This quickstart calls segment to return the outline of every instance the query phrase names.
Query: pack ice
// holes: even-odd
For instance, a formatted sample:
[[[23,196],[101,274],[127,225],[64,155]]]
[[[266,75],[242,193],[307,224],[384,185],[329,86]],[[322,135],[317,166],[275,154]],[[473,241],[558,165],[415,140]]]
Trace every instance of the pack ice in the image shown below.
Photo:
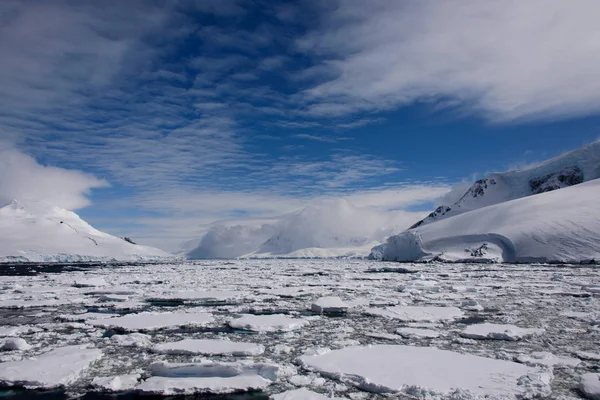
[[[502,396],[509,397],[549,393],[550,376],[542,375],[538,369],[508,361],[498,360],[427,347],[391,345],[376,345],[368,347],[360,347],[348,348],[314,356],[302,356],[298,359],[304,367],[352,384],[364,390],[377,393],[394,393],[399,392],[411,396],[432,398],[446,396],[458,391],[463,391],[462,398],[469,398],[463,392],[468,392],[473,396]],[[536,381],[537,385],[526,385],[531,381]]]

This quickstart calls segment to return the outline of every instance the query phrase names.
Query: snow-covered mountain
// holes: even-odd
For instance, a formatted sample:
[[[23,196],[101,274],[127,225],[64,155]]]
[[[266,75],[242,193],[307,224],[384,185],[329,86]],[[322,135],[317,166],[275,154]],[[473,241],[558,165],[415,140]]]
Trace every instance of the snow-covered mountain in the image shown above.
[[[269,219],[220,223],[211,227],[199,242],[198,246],[187,253],[188,258],[194,259],[213,258],[270,258],[275,257],[296,258],[366,257],[373,246],[379,244],[390,235],[400,231],[414,214],[401,211],[393,212],[383,212],[373,209],[356,207],[345,200],[323,201],[281,217]]]
[[[474,183],[458,201],[450,205],[441,205],[424,219],[417,222],[408,229],[414,228],[494,204],[560,189],[595,179],[600,178],[600,142],[596,142],[527,168],[500,173],[494,173]]]
[[[42,202],[29,201],[25,202],[14,201],[8,205],[0,209],[0,261],[77,261],[108,260],[130,261],[172,258],[173,256],[161,250],[155,248],[133,244],[95,229],[73,212]]]
[[[385,244],[373,248],[371,258],[395,261],[423,261],[435,259],[451,261],[478,261],[487,260],[499,262],[575,262],[600,261],[600,178],[562,189],[525,197],[481,208],[412,229],[389,238]],[[597,171],[583,162],[577,165],[586,178]],[[574,160],[566,160],[564,165],[573,165]],[[546,179],[542,185],[549,183],[552,179]],[[555,179],[560,183],[565,183],[559,178]]]

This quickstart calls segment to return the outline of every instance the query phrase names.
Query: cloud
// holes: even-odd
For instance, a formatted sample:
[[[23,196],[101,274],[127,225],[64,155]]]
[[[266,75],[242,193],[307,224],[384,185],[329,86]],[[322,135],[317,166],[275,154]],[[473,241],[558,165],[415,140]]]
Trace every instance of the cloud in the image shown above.
[[[302,134],[297,134],[293,136],[294,138],[310,140],[323,142],[330,143],[334,143],[342,141],[353,140],[353,138],[345,137],[339,137],[327,135],[322,135]]]
[[[430,0],[419,1],[347,0],[339,2],[321,17],[320,28],[313,30],[298,41],[298,48],[323,61],[310,68],[329,70],[334,77],[305,91],[306,113],[319,117],[388,110],[418,102],[434,104],[448,104],[465,112],[474,112],[494,121],[564,118],[597,113],[600,109],[600,28],[597,22],[600,2],[589,0],[573,3],[560,0],[504,1],[451,0],[442,2]]]
[[[0,143],[0,205],[8,204],[12,199],[23,200],[45,200],[52,204],[71,210],[81,208],[90,204],[88,197],[92,189],[106,187],[109,183],[90,175],[79,171],[41,165],[34,159],[10,146]]]

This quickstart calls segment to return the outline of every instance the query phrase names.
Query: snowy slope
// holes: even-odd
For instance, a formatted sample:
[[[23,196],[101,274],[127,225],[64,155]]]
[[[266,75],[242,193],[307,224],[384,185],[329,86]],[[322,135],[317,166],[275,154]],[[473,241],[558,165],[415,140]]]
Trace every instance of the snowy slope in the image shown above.
[[[173,256],[159,249],[129,243],[124,240],[99,231],[95,229],[84,221],[75,213],[56,207],[44,202],[14,202],[0,209],[0,261],[52,261],[135,260],[164,258]]]
[[[600,142],[596,142],[527,168],[500,173],[495,173],[475,182],[459,200],[451,205],[442,205],[424,219],[411,226],[411,229],[486,206],[567,187],[594,179],[600,178]]]
[[[371,258],[400,261],[430,260],[435,258],[450,261],[461,261],[492,260],[500,262],[582,262],[600,259],[600,178],[591,181],[563,189],[526,197],[478,209],[413,229],[389,238],[386,243],[373,249]]]
[[[381,243],[390,235],[400,231],[414,214],[401,211],[391,213],[378,211],[373,209],[356,207],[345,200],[323,201],[279,218],[245,221],[239,221],[233,224],[228,222],[212,226],[200,241],[197,247],[187,253],[188,258],[194,259],[213,258],[272,258],[276,257],[307,258],[366,257],[373,246]]]

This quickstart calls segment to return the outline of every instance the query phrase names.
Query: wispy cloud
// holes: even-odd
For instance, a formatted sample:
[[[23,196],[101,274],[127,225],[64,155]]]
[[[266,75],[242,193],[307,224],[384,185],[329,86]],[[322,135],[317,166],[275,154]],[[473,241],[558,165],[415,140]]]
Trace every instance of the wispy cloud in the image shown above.
[[[342,137],[326,135],[299,134],[292,136],[299,139],[303,139],[323,142],[330,143],[334,143],[342,141],[353,140],[353,138],[346,137]]]
[[[311,68],[329,70],[334,77],[305,91],[306,100],[311,103],[305,110],[313,116],[340,116],[358,112],[386,110],[417,102],[437,103],[450,101],[465,110],[483,115],[492,120],[508,121],[522,119],[560,118],[597,113],[600,109],[600,28],[597,20],[600,4],[593,0],[570,3],[559,0],[484,2],[474,0],[428,1],[414,2],[378,0],[371,1],[352,0],[338,2],[322,15],[319,29],[311,31],[297,43],[299,48],[322,60]]]

